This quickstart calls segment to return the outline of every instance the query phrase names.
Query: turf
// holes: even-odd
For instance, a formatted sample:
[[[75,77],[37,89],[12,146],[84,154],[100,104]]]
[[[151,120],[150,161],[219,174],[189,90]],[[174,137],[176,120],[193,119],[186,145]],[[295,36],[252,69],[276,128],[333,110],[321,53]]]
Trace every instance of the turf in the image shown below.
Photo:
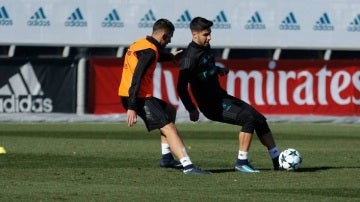
[[[187,176],[176,170],[159,168],[160,145],[158,132],[146,133],[144,125],[138,124],[130,129],[124,124],[95,123],[53,124],[44,123],[34,124],[13,124],[1,123],[0,128],[0,146],[6,147],[7,153],[0,156],[0,201],[243,201],[360,201],[360,135],[360,124],[302,123],[274,123],[270,124],[280,150],[292,147],[300,151],[304,159],[301,169],[297,172],[275,171],[271,170],[272,165],[266,150],[255,136],[251,147],[250,160],[253,166],[261,170],[259,174],[246,174],[232,171],[237,154],[237,135],[239,127],[214,123],[179,124],[178,128],[183,137],[192,161],[198,166],[214,174],[207,176]]]

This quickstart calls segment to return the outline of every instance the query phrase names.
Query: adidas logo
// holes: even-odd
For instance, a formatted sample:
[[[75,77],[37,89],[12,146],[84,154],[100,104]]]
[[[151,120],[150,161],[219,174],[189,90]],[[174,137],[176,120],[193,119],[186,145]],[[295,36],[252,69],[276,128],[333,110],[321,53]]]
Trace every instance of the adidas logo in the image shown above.
[[[231,24],[229,23],[228,22],[227,18],[224,11],[220,11],[220,12],[213,21],[214,23],[213,28],[216,29],[231,29]]]
[[[105,18],[101,24],[102,27],[109,28],[119,28],[124,27],[124,23],[120,21],[120,18],[116,9],[113,9]]]
[[[44,112],[48,113],[53,111],[52,99],[46,98],[37,77],[31,64],[27,63],[21,67],[18,73],[9,78],[8,82],[4,86],[0,87],[0,113],[31,112],[35,112],[39,113]]]
[[[318,31],[332,31],[334,30],[334,26],[332,25],[329,17],[327,13],[325,12],[319,19],[313,27],[313,30]]]
[[[290,12],[281,23],[279,27],[280,30],[300,30],[300,25],[297,24],[297,21],[294,14],[292,13],[294,12]]]
[[[247,22],[246,26],[245,24],[245,29],[249,29],[248,30],[252,29],[259,30],[266,29],[266,27],[264,23],[263,24],[262,19],[258,11],[256,11]]]
[[[358,14],[350,24],[347,29],[350,32],[360,32],[360,14]]]
[[[42,7],[40,7],[30,18],[27,22],[27,25],[30,26],[41,26],[45,27],[50,26],[50,21],[48,20],[47,19],[44,11]]]
[[[154,23],[156,20],[156,18],[152,10],[150,9],[140,21],[138,24],[138,27],[141,28],[152,28],[154,24]]]
[[[188,10],[185,10],[183,14],[177,19],[174,26],[177,28],[189,28],[191,20],[192,20],[191,16]]]
[[[87,21],[85,21],[81,11],[80,8],[76,8],[74,12],[68,17],[64,24],[68,27],[87,27]]]
[[[0,9],[0,26],[9,26],[13,25],[13,21],[11,20],[7,11],[5,7],[3,5]]]

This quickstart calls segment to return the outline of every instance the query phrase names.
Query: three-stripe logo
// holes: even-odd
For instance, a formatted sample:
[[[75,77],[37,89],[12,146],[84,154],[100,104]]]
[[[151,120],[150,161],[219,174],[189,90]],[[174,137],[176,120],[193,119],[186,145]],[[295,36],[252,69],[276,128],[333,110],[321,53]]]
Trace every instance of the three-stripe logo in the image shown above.
[[[27,25],[30,26],[35,26],[46,27],[50,26],[50,22],[51,21],[47,20],[44,9],[41,7],[40,6],[30,18],[27,22]]]
[[[360,14],[358,14],[349,25],[347,29],[350,32],[360,32]]]
[[[228,20],[224,11],[222,10],[215,18],[213,21],[214,23],[213,28],[216,29],[231,29],[231,25],[228,21]]]
[[[76,8],[67,19],[64,24],[68,27],[87,27],[87,22],[83,16],[82,12],[81,12],[80,8]]]
[[[282,30],[299,30],[301,29],[299,24],[298,24],[295,16],[293,12],[290,12],[281,23],[279,26],[279,29]]]
[[[324,15],[321,15],[318,21],[317,20],[314,26],[313,25],[313,30],[318,31],[334,31],[334,27],[331,22],[330,19],[330,18],[326,12],[324,13],[322,14]]]
[[[266,29],[266,27],[262,20],[261,16],[258,11],[256,11],[247,22],[245,26],[245,29],[250,30],[259,30]]]
[[[37,77],[31,64],[27,63],[21,67],[19,72],[9,78],[7,83],[4,86],[0,87],[0,112],[12,113],[17,112],[52,112],[53,108],[52,101],[50,98],[45,97],[40,83]]]
[[[191,20],[192,20],[190,13],[188,10],[185,10],[183,14],[176,20],[175,27],[178,28],[189,28]]]
[[[152,28],[154,24],[154,23],[156,20],[156,18],[152,10],[151,9],[144,15],[143,19],[142,17],[139,23],[138,22],[138,27],[141,28]]]
[[[120,17],[116,9],[113,9],[105,18],[101,24],[102,27],[109,28],[119,28],[124,27],[124,23],[120,21]]]
[[[0,26],[9,26],[13,25],[13,23],[12,18],[11,20],[7,10],[3,5],[0,9]]]

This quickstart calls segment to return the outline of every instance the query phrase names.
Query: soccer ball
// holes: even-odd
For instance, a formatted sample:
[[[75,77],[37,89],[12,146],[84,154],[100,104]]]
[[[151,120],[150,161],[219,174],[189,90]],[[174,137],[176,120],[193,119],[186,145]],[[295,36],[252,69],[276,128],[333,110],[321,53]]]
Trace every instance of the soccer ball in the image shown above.
[[[286,170],[288,171],[292,171],[296,170],[300,168],[302,162],[302,158],[300,153],[296,149],[290,148],[288,148],[281,152],[279,156],[279,161],[280,169]]]

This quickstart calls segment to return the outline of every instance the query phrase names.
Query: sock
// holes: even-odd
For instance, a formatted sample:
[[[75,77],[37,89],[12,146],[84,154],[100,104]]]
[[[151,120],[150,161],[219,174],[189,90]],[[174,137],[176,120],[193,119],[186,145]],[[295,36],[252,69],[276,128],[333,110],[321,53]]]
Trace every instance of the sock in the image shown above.
[[[272,148],[273,149],[268,150],[269,156],[270,154],[271,159],[273,159],[279,156],[280,153],[277,147],[276,146]]]
[[[248,152],[242,151],[239,150],[238,154],[238,158],[236,164],[239,165],[247,165],[249,164],[248,159]]]
[[[162,157],[162,161],[166,162],[169,161],[173,160],[174,159],[171,153],[166,153],[168,154],[163,154]]]
[[[166,155],[165,154],[171,153],[170,146],[166,143],[161,143],[161,149],[162,155]]]
[[[186,167],[191,168],[187,166],[193,166],[193,165],[189,157],[187,156],[182,158],[181,157],[180,161],[184,168],[186,169],[188,168]]]
[[[248,158],[248,152],[242,151],[239,150],[238,155],[238,159],[243,160],[249,159]]]

